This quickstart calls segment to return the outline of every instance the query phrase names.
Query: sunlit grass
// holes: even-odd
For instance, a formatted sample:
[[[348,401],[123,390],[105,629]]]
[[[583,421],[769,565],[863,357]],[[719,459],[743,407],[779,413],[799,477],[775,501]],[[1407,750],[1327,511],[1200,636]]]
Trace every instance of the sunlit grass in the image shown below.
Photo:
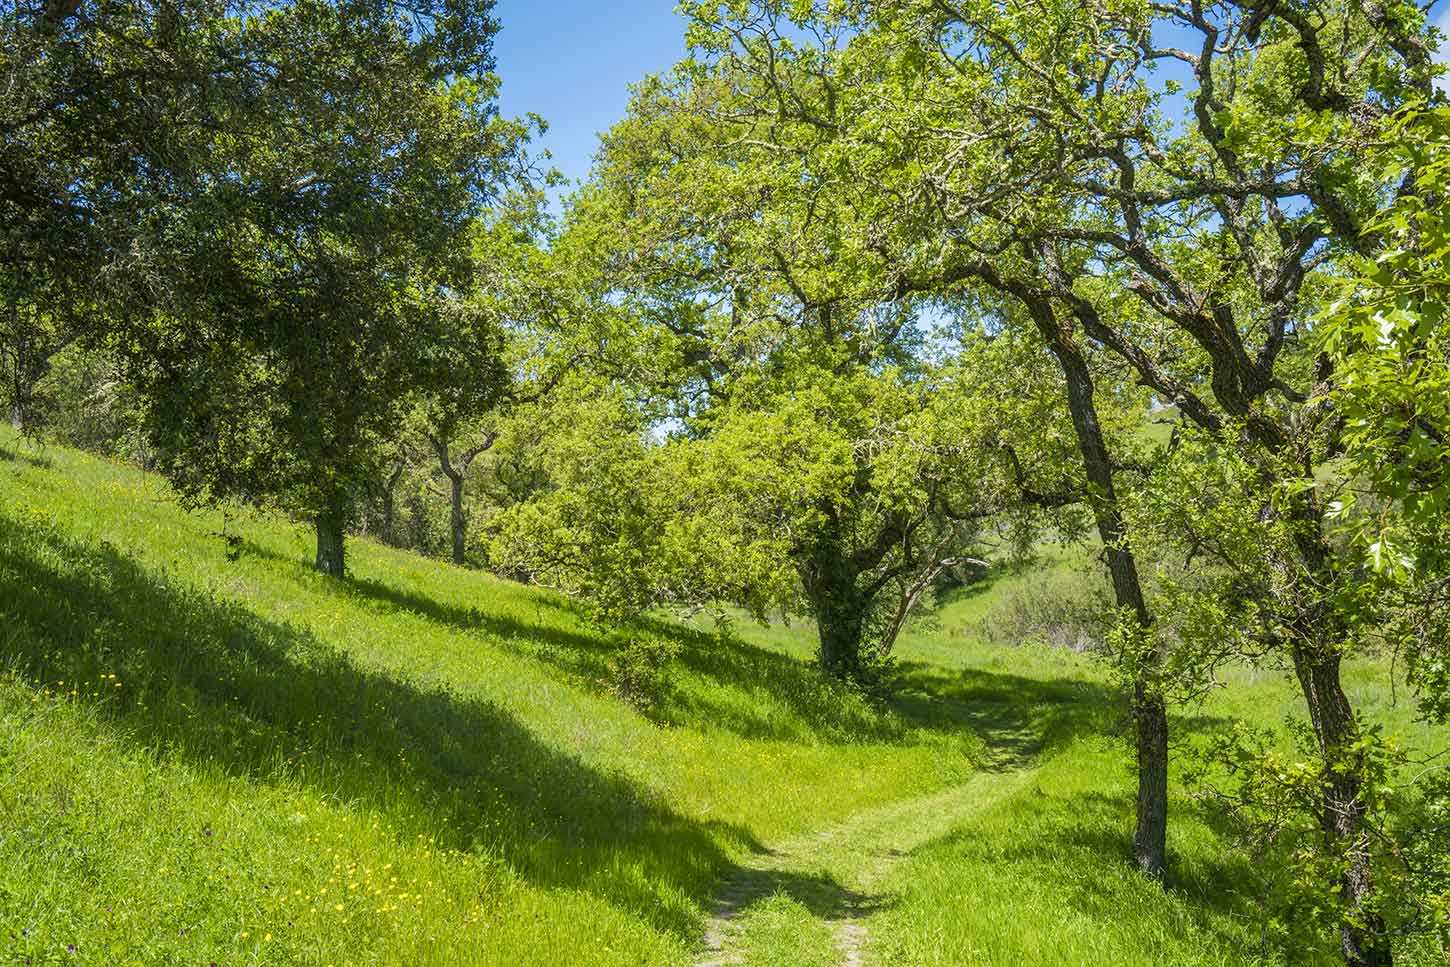
[[[873,951],[879,962],[897,967],[978,967],[1021,964],[1083,965],[1108,964],[1135,967],[1273,964],[1279,952],[1259,947],[1252,903],[1233,889],[1243,878],[1210,828],[1177,801],[1173,818],[1173,874],[1165,892],[1136,874],[1126,859],[1132,824],[1122,804],[1132,793],[1120,746],[1097,739],[1080,739],[1047,760],[1016,795],[991,806],[953,834],[914,854],[893,878],[894,902],[876,919]]]
[[[158,925],[177,924],[165,947],[204,962],[246,962],[269,931],[277,963],[683,963],[698,937],[701,904],[730,858],[763,843],[843,818],[861,807],[942,786],[972,771],[979,742],[933,710],[879,708],[821,682],[806,661],[728,639],[689,632],[671,692],[652,721],[612,696],[605,680],[608,653],[599,634],[570,601],[363,541],[352,542],[349,580],[336,583],[309,571],[307,529],[264,514],[182,513],[157,479],[56,447],[36,452],[7,434],[0,466],[0,648],[17,676],[4,687],[10,747],[46,750],[0,764],[13,818],[0,835],[27,844],[0,855],[0,923],[48,950],[113,944],[144,961]],[[380,893],[370,907],[321,903],[303,942],[288,939],[282,894],[318,897],[339,864],[377,870],[390,863],[427,886],[427,902],[412,908]],[[191,843],[231,843],[226,859],[193,858]],[[235,561],[223,533],[243,538]]]
[[[999,569],[983,586],[950,596],[903,635],[884,703],[824,683],[813,669],[811,627],[735,623],[733,636],[655,623],[683,643],[667,692],[646,716],[612,694],[606,638],[570,600],[360,540],[351,543],[350,577],[342,583],[311,573],[308,528],[265,513],[183,512],[157,478],[60,448],[38,449],[0,432],[0,963],[193,964],[688,965],[716,884],[760,848],[874,815],[878,819],[807,858],[814,889],[867,891],[870,964],[1272,964],[1243,867],[1209,817],[1177,782],[1169,844],[1175,865],[1166,897],[1128,868],[1132,783],[1121,702],[1094,657],[1040,646],[991,647],[973,631],[996,594],[1078,564],[1079,550],[1054,551],[1034,570]],[[1209,701],[1175,716],[1176,754],[1232,718],[1274,728],[1300,713],[1295,683],[1281,670],[1230,669]],[[741,940],[751,964],[827,963],[832,947],[820,904],[788,892],[743,911]],[[1383,667],[1360,663],[1346,672],[1351,699],[1408,745],[1426,750],[1445,740],[1384,685]],[[941,792],[963,812],[924,820],[892,805]]]
[[[784,893],[777,893],[751,906],[741,918],[737,926],[744,967],[836,967],[838,951],[831,930],[811,913],[808,907]]]

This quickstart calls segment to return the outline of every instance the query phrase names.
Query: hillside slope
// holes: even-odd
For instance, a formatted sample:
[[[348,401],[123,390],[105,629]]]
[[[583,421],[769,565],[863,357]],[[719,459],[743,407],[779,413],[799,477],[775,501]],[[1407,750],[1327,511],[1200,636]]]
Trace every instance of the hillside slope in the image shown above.
[[[1104,962],[1103,936],[1131,932],[1116,964],[1249,962],[1258,957],[1252,903],[1235,892],[1222,842],[1190,808],[1173,829],[1182,878],[1161,903],[1120,862],[1130,827],[1124,755],[1108,738],[1116,710],[1092,662],[1067,652],[986,647],[925,624],[905,638],[897,691],[884,707],[820,682],[809,663],[809,629],[740,630],[744,639],[659,624],[681,644],[670,691],[647,717],[610,691],[610,645],[567,599],[358,540],[342,583],[311,572],[307,529],[270,515],[182,511],[156,478],[61,448],[37,449],[0,430],[0,707],[0,963],[291,965],[687,965],[699,958],[720,890],[749,870],[770,868],[775,844],[816,842],[822,830],[870,828],[869,847],[848,836],[791,859],[798,874],[738,918],[743,963],[810,963],[795,949],[830,913],[810,906],[810,890],[880,892],[853,907],[852,957],[885,964],[949,963]],[[1012,785],[992,793],[992,824],[935,816],[931,842],[858,817],[910,817],[910,802],[956,802],[994,785],[1004,763]],[[987,857],[995,886],[968,917],[938,915],[965,902],[964,875],[979,883]],[[1293,704],[1282,683],[1267,683],[1251,704],[1275,714]],[[1034,849],[1012,840],[1025,821],[1047,814],[1059,825],[1033,827]],[[1004,920],[1020,909],[1031,912],[1004,942]],[[1045,786],[1021,778],[1044,761]],[[1066,909],[1079,911],[1066,934],[1057,924]]]
[[[0,924],[16,926],[25,954],[125,951],[140,962],[620,964],[684,962],[704,923],[700,903],[731,856],[876,803],[937,788],[970,772],[979,742],[948,720],[880,710],[819,683],[805,662],[731,640],[687,631],[675,690],[651,721],[608,693],[608,648],[567,600],[359,540],[347,582],[328,581],[306,568],[306,529],[262,515],[185,514],[155,478],[56,447],[36,451],[9,436],[0,439],[0,651],[14,671],[3,690],[5,816],[0,853]]]

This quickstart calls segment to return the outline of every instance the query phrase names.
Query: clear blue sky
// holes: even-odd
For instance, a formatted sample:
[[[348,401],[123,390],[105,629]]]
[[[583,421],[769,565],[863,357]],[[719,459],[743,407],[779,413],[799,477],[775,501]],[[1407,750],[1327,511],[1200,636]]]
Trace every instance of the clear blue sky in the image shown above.
[[[502,85],[500,108],[506,117],[532,112],[544,117],[551,127],[541,143],[553,153],[553,165],[574,181],[585,177],[599,135],[623,117],[628,103],[628,86],[648,74],[665,71],[684,55],[684,21],[675,11],[676,0],[498,0],[494,13],[503,26],[494,46]]]
[[[502,83],[501,108],[506,117],[532,112],[543,116],[551,125],[541,144],[553,153],[553,165],[574,181],[586,176],[599,134],[623,117],[628,101],[628,86],[649,73],[664,71],[684,55],[684,21],[674,10],[675,0],[500,0],[494,10],[502,25],[495,47]],[[1440,0],[1432,15],[1450,35],[1450,0]]]

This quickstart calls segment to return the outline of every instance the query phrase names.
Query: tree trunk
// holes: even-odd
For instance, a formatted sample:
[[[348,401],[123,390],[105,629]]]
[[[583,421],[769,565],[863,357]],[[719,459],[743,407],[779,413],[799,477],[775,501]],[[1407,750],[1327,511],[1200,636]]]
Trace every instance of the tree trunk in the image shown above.
[[[1134,859],[1140,871],[1152,878],[1161,877],[1166,869],[1166,835],[1168,804],[1168,726],[1165,701],[1162,695],[1146,687],[1140,679],[1134,686],[1134,711],[1138,781],[1136,822],[1134,838]]]
[[[384,489],[382,496],[383,508],[383,515],[382,536],[385,543],[391,546],[396,546],[394,531],[395,509],[395,496],[393,488],[389,487]]]
[[[450,518],[452,541],[452,563],[460,566],[465,564],[467,522],[464,510],[464,477],[461,473],[450,477]]]
[[[406,464],[400,460],[385,480],[382,488],[383,512],[383,531],[382,535],[384,542],[391,546],[396,546],[395,527],[395,494],[397,485],[405,468]]]
[[[817,615],[819,658],[822,669],[833,677],[843,680],[860,678],[861,669],[861,645],[862,629],[859,616],[848,616],[838,612],[825,616]]]
[[[1341,948],[1349,967],[1389,967],[1392,963],[1392,945],[1382,916],[1376,909],[1369,835],[1365,828],[1366,809],[1362,794],[1365,766],[1364,753],[1353,748],[1362,737],[1358,719],[1342,686],[1340,644],[1348,634],[1325,589],[1333,588],[1331,548],[1323,533],[1323,512],[1310,495],[1303,496],[1293,508],[1296,548],[1301,559],[1290,569],[1292,597],[1303,604],[1292,623],[1299,639],[1292,652],[1293,665],[1324,762],[1319,823],[1324,833],[1342,849],[1345,862],[1339,884],[1340,897],[1350,915],[1340,929]]]
[[[345,540],[344,515],[338,503],[334,503],[315,518],[317,540],[315,566],[316,571],[335,577],[343,577],[345,573]]]
[[[497,437],[497,432],[490,433],[476,446],[460,452],[456,467],[451,450],[452,429],[442,430],[429,436],[438,458],[440,470],[450,482],[450,523],[452,546],[452,563],[461,566],[466,563],[466,542],[467,524],[464,502],[466,479],[469,468],[476,457],[490,448]]]
[[[1093,379],[1086,360],[1069,332],[1059,325],[1048,305],[1032,306],[1034,317],[1060,364],[1066,381],[1068,402],[1088,481],[1093,490],[1090,502],[1105,551],[1117,606],[1131,611],[1140,629],[1149,629],[1154,621],[1146,605],[1127,528],[1116,497],[1114,470],[1095,407]],[[1166,838],[1168,799],[1168,727],[1165,698],[1151,680],[1159,656],[1151,648],[1131,656],[1136,760],[1138,779],[1136,822],[1133,844],[1134,860],[1139,869],[1149,877],[1160,878],[1166,869]]]
[[[864,626],[863,605],[856,590],[856,578],[839,543],[827,536],[814,548],[803,574],[805,589],[812,605],[818,633],[820,667],[828,674],[838,679],[859,679],[862,671],[861,649]]]
[[[1340,880],[1340,896],[1354,920],[1340,928],[1341,946],[1349,967],[1389,967],[1393,956],[1383,919],[1373,907],[1374,888],[1368,838],[1363,826],[1365,810],[1361,795],[1362,756],[1350,748],[1359,735],[1357,720],[1340,682],[1340,659],[1337,653],[1315,655],[1299,647],[1293,652],[1294,667],[1326,765],[1320,822],[1325,833],[1344,847],[1347,862]]]
[[[14,429],[18,432],[24,433],[26,427],[25,414],[22,402],[18,398],[12,401],[10,408],[10,421]]]

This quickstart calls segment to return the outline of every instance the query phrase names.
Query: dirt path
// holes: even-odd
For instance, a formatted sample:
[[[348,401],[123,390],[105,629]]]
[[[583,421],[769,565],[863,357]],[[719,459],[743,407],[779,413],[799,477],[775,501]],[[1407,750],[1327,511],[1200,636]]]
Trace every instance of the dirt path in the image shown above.
[[[855,814],[843,822],[824,831],[781,844],[745,859],[723,879],[713,898],[702,950],[693,967],[727,967],[744,963],[735,920],[753,904],[781,891],[802,904],[830,928],[837,946],[839,967],[863,967],[869,933],[866,920],[884,898],[881,890],[895,866],[913,850],[943,836],[979,810],[1017,790],[1031,773],[1031,768],[979,771],[966,782],[927,796],[896,802]]]

